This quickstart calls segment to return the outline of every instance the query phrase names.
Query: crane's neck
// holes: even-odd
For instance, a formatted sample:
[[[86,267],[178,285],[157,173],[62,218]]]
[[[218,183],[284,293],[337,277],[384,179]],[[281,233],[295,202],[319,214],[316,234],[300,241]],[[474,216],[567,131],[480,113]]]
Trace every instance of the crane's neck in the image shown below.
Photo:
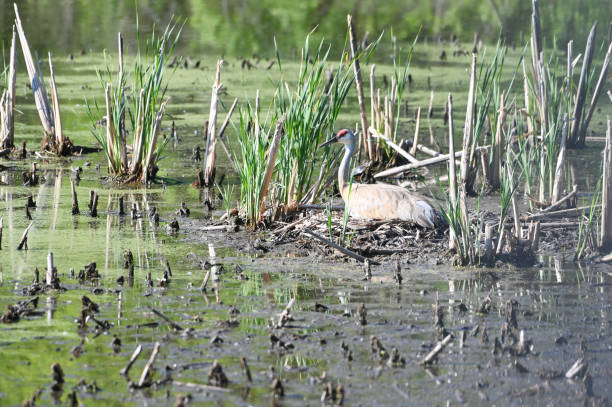
[[[339,189],[342,197],[345,202],[347,198],[350,179],[350,164],[351,158],[354,152],[355,147],[355,143],[354,142],[345,145],[344,150],[344,155],[339,168],[338,173],[338,183]]]

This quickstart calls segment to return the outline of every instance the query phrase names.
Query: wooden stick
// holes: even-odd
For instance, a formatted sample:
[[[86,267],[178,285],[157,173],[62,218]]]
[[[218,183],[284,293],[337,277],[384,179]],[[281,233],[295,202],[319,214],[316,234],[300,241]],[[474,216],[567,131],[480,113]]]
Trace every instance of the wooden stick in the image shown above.
[[[373,137],[379,139],[383,139],[386,143],[389,146],[398,152],[402,156],[412,163],[417,163],[420,161],[414,157],[414,156],[407,152],[398,145],[385,136],[381,134],[375,129],[373,127],[369,127],[369,132]]]
[[[31,223],[27,226],[17,247],[17,250],[21,250],[25,247],[27,250],[27,237],[28,233],[32,227],[34,222],[29,222]]]
[[[612,248],[612,206],[610,202],[612,199],[612,134],[610,117],[608,115],[607,120],[606,145],[604,151],[603,170],[602,205],[602,213],[601,224],[600,243],[603,249]]]
[[[357,260],[363,262],[366,260],[370,261],[370,264],[379,265],[380,263],[370,260],[362,256],[331,241],[315,233],[308,229],[304,229],[303,232],[310,235],[320,241],[338,250],[344,254]]]
[[[587,212],[590,211],[591,207],[590,205],[585,206],[573,208],[562,210],[553,211],[544,213],[538,213],[526,216],[521,219],[523,221],[527,221],[549,217],[566,216],[576,216],[580,215],[583,211]],[[593,209],[601,207],[602,206],[598,204],[593,207]]]
[[[368,126],[364,98],[361,72],[359,59],[357,53],[358,53],[357,42],[354,29],[352,22],[352,18],[349,13],[347,16],[347,22],[349,30],[351,53],[351,57],[353,61],[353,66],[356,80],[355,82],[358,95],[358,101],[360,109],[360,113],[362,129],[362,135],[365,147],[369,160],[373,160],[373,149],[371,140],[368,134]]]
[[[572,191],[564,197],[558,200],[546,208],[541,211],[540,213],[545,213],[553,211],[564,203],[568,201],[574,197],[577,193],[577,185],[574,185]]]
[[[437,157],[441,155],[441,153],[430,148],[422,144],[418,144],[416,147],[417,150],[422,152],[433,157]],[[406,140],[407,144],[411,147],[415,146],[414,145],[412,140]],[[447,118],[448,116],[448,111],[447,113]]]
[[[154,347],[149,359],[143,370],[139,381],[137,386],[142,387],[147,381],[151,373],[159,351],[160,343],[156,342],[154,345]]]
[[[448,334],[443,340],[438,342],[434,348],[418,363],[421,365],[427,365],[432,363],[448,344],[452,339],[452,334]]]
[[[180,325],[176,323],[171,320],[161,312],[150,306],[148,306],[149,310],[169,324],[174,330],[179,331],[183,331],[183,329]]]
[[[3,224],[3,217],[0,217],[0,250],[2,250],[2,240]]]
[[[414,138],[410,152],[410,154],[415,155],[416,153],[419,137],[420,122],[421,114],[421,107],[419,106],[417,110],[416,126],[415,127]]]
[[[386,170],[380,172],[374,175],[375,178],[381,178],[390,176],[402,173],[409,170],[436,164],[442,163],[449,160],[449,155],[445,154],[437,157],[433,157],[429,159],[422,160],[415,163],[408,164],[396,167]],[[463,153],[462,151],[455,152],[455,158],[462,157]],[[484,148],[489,148],[489,146],[483,146],[476,148],[476,152]]]
[[[280,142],[283,135],[284,135],[283,126],[286,117],[284,114],[277,122],[272,142],[267,153],[268,159],[265,170],[259,198],[259,208],[258,223],[262,220],[265,209],[265,201],[271,179],[276,161],[278,150],[280,146]]]
[[[457,186],[456,169],[453,163],[449,162],[449,199],[453,211],[457,208],[456,201],[457,203]],[[447,101],[448,113],[449,137],[449,156],[455,156],[454,145],[454,126],[453,111],[452,94],[449,92]],[[449,250],[457,249],[457,237],[452,228],[450,228],[449,241]]]
[[[131,367],[135,363],[139,356],[142,350],[142,345],[138,344],[131,357],[127,365],[120,371],[120,375],[123,376],[127,376]]]
[[[218,59],[215,81],[212,87],[211,101],[208,125],[207,140],[204,161],[204,185],[209,187],[214,184],[216,151],[215,151],[217,135],[216,132],[216,124],[218,104],[218,93],[221,88],[220,75],[220,70],[224,60]]]

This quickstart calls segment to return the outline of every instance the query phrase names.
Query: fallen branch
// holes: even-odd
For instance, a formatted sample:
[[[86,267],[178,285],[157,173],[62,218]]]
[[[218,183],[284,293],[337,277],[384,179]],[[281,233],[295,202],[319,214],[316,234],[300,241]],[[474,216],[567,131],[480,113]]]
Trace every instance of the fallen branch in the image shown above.
[[[20,242],[17,247],[17,250],[21,250],[25,247],[27,250],[27,237],[28,233],[32,227],[33,226],[33,222],[30,222],[30,223],[24,231],[24,232],[20,241]]]
[[[320,241],[332,247],[333,248],[338,250],[344,254],[361,262],[365,262],[366,260],[370,261],[370,264],[379,265],[380,263],[367,259],[365,257],[358,254],[331,241],[315,233],[308,229],[304,229],[304,233],[308,234]]]
[[[412,163],[392,168],[378,173],[373,176],[376,178],[381,178],[399,174],[406,171],[427,166],[436,164],[443,163],[449,160],[449,154],[445,154],[435,157],[419,161],[416,163]],[[455,158],[462,157],[463,151],[459,151],[454,154]],[[474,150],[478,151],[489,148],[489,146],[482,146],[477,148]]]
[[[445,347],[452,339],[452,335],[448,334],[442,341],[438,342],[432,351],[426,355],[424,359],[423,359],[418,363],[421,365],[427,365],[432,363],[442,351]]]
[[[553,211],[564,203],[568,201],[574,197],[577,193],[577,185],[574,185],[572,190],[569,194],[555,202],[554,202],[549,206],[541,211],[540,213],[547,213]]]
[[[170,325],[172,326],[172,328],[178,331],[182,331],[183,329],[180,325],[174,322],[162,313],[154,308],[150,306],[148,306],[149,310],[162,319]]]
[[[137,386],[141,387],[145,384],[150,377],[157,356],[160,348],[160,343],[156,342],[154,346],[153,350],[147,363],[144,368]]]
[[[584,211],[591,211],[591,205],[584,206],[562,210],[554,211],[543,213],[538,213],[521,218],[522,221],[528,221],[542,218],[546,217],[567,216],[575,216],[579,215]],[[593,209],[598,208],[602,205],[593,205]]]
[[[372,126],[368,130],[372,137],[379,139],[381,139],[385,141],[387,145],[395,150],[403,157],[411,163],[417,163],[420,161],[411,154],[407,152],[398,145],[383,135],[379,133]]]
[[[120,375],[123,376],[128,376],[129,371],[133,364],[135,363],[139,356],[142,350],[142,345],[138,344],[131,357],[127,365],[120,371]]]

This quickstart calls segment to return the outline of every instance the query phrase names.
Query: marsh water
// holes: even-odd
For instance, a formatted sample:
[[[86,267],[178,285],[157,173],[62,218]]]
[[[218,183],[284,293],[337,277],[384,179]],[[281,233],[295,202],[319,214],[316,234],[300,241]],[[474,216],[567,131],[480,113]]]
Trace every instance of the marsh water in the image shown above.
[[[205,230],[205,226],[224,214],[227,205],[212,191],[213,210],[203,204],[202,192],[191,185],[200,164],[190,159],[194,145],[203,145],[201,130],[206,119],[216,57],[182,50],[183,55],[202,62],[198,68],[178,69],[170,78],[168,116],[164,121],[164,134],[170,135],[170,123],[174,120],[178,134],[168,142],[158,181],[147,188],[114,188],[101,181],[108,174],[102,152],[62,159],[33,155],[22,161],[0,161],[0,217],[4,219],[0,258],[0,310],[30,297],[23,293],[33,282],[36,267],[44,280],[48,252],[53,253],[62,288],[40,293],[36,312],[14,323],[0,325],[0,405],[19,405],[40,388],[39,405],[67,403],[68,394],[74,390],[83,405],[173,405],[178,396],[190,394],[193,405],[320,405],[325,386],[342,387],[345,405],[575,405],[585,403],[606,405],[612,398],[609,382],[612,376],[611,301],[611,266],[571,262],[573,252],[541,254],[537,266],[460,269],[401,257],[403,284],[394,281],[392,259],[372,268],[372,278],[367,281],[361,264],[332,259],[324,253],[270,255],[260,248],[270,234]],[[56,75],[65,133],[79,146],[95,145],[85,102],[102,104],[103,91],[95,73],[107,63],[100,49],[79,54],[76,46],[72,54],[56,51]],[[419,43],[415,53],[404,134],[412,134],[414,108],[428,104],[430,87],[436,92],[432,128],[440,141],[446,137],[441,115],[447,91],[465,94],[469,57],[437,58],[448,45]],[[221,76],[228,93],[221,98],[227,108],[234,96],[249,101],[261,89],[262,100],[269,104],[274,90],[269,81],[280,73],[263,59],[251,70],[241,69],[241,59],[228,57]],[[43,133],[22,69],[18,78],[16,144],[26,141],[29,148],[37,151]],[[496,349],[511,301],[516,301],[517,336],[521,329],[533,347],[525,354]],[[120,373],[139,343],[144,349],[128,375],[136,383],[156,342],[161,343],[153,377],[159,385],[135,390]],[[579,181],[590,191],[596,182],[601,145],[592,144],[572,158]],[[455,338],[431,367],[418,364],[441,338],[434,324],[434,304],[444,313],[443,325]],[[99,329],[93,320],[83,327],[77,326],[84,294],[100,306],[96,319],[111,323],[110,329]],[[196,387],[208,384],[213,360],[219,361],[230,383],[225,389]],[[192,254],[221,266],[217,280],[202,294],[200,287],[207,271]],[[28,250],[15,250],[27,224],[25,202],[32,195],[37,207],[30,209],[34,225],[28,236]],[[564,379],[565,372],[581,357],[588,365],[589,381]],[[71,179],[77,166],[83,169],[76,189],[82,214],[71,215]],[[356,97],[352,91],[338,125],[352,125],[357,118]],[[22,174],[34,160],[43,179],[37,186],[22,186]],[[226,184],[236,184],[236,176],[222,152],[216,176],[224,175]],[[83,282],[76,277],[89,262],[95,262],[101,278]],[[98,218],[87,215],[86,203],[91,189],[99,193]],[[65,374],[65,384],[53,390],[51,365],[59,362]],[[594,136],[603,135],[603,121],[610,108],[598,110],[591,127]],[[125,250],[132,251],[136,268],[132,285],[123,264]],[[123,196],[127,210],[135,203],[139,217],[118,216],[118,199]],[[279,315],[293,298],[292,320],[277,329]],[[287,78],[294,77],[299,65],[288,55],[284,67]],[[152,225],[145,213],[154,206],[160,215],[160,226]],[[272,378],[280,378],[285,396],[273,396]],[[389,75],[393,67],[382,57],[376,72]],[[253,379],[248,381],[240,366],[241,356],[247,359]],[[188,219],[175,215],[182,201],[192,211]],[[177,234],[167,233],[165,225],[177,218],[180,228]],[[183,329],[177,330],[153,312],[151,306]],[[165,258],[171,267],[170,282],[163,280]],[[457,113],[465,109],[465,97],[457,97]],[[373,336],[387,350],[372,351]],[[508,66],[516,65],[519,50],[510,54]],[[215,247],[216,257],[209,259],[209,245]],[[391,363],[388,354],[398,355]]]

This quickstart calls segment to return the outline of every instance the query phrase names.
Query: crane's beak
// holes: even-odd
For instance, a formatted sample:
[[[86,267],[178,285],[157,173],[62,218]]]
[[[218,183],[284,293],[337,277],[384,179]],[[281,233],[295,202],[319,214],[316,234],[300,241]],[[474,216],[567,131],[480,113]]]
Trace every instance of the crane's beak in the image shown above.
[[[337,141],[335,134],[333,137],[328,140],[324,143],[318,146],[320,147],[317,148],[321,148],[329,145]]]

